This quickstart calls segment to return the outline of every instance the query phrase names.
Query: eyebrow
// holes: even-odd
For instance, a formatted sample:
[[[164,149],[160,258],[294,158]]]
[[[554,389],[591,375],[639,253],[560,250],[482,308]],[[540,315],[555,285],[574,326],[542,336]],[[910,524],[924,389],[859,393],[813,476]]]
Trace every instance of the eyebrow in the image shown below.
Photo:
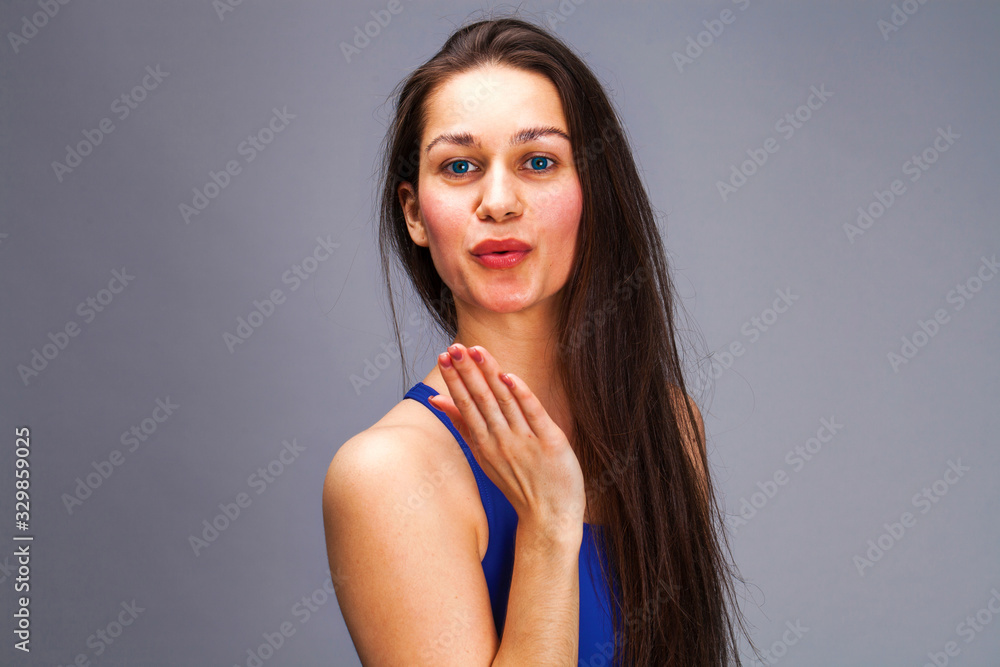
[[[553,126],[535,127],[522,129],[513,135],[508,143],[508,147],[513,147],[547,136],[553,135],[562,137],[568,141],[572,141],[566,132]],[[482,148],[481,142],[471,134],[466,132],[459,133],[444,133],[429,142],[425,150],[426,155],[436,144],[445,143],[467,147]]]

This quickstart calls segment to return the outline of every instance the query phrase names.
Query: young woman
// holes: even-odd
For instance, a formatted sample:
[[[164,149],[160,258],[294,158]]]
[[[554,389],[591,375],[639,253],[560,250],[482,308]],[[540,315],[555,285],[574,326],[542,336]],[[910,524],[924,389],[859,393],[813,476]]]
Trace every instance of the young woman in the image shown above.
[[[330,568],[343,580],[337,599],[360,658],[365,665],[738,665],[734,618],[743,627],[724,554],[724,526],[710,479],[700,413],[684,389],[673,320],[675,297],[654,217],[617,115],[599,82],[578,56],[549,32],[515,17],[476,22],[454,31],[440,51],[403,81],[387,140],[380,206],[382,261],[399,349],[403,349],[392,299],[391,263],[397,260],[434,321],[453,342],[430,371],[378,423],[347,441],[333,458],[324,485],[323,506]]]

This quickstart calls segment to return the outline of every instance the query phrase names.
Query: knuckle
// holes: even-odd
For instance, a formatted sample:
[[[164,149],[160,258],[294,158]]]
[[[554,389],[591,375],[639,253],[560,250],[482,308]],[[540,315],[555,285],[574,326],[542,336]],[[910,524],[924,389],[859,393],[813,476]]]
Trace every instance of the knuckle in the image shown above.
[[[477,404],[485,403],[488,397],[491,392],[488,388],[474,387],[469,390],[471,395]]]
[[[528,420],[530,420],[534,422],[539,421],[540,417],[539,411],[532,405],[524,405],[523,410],[524,414]]]
[[[517,405],[517,400],[512,394],[505,393],[498,396],[498,402],[502,408],[512,408]]]
[[[489,441],[489,432],[487,428],[477,426],[475,427],[470,427],[470,434],[476,445],[480,448]]]

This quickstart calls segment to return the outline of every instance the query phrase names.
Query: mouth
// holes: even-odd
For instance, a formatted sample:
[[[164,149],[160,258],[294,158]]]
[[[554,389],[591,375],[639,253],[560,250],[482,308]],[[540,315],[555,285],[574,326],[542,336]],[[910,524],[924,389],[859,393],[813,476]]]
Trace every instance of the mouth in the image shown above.
[[[476,256],[495,255],[502,255],[520,252],[526,252],[531,250],[531,246],[525,242],[515,238],[509,238],[505,239],[490,239],[482,241],[472,248],[471,253]]]
[[[518,265],[531,250],[509,250],[507,251],[497,251],[473,255],[478,262],[487,268],[498,269],[505,269]]]

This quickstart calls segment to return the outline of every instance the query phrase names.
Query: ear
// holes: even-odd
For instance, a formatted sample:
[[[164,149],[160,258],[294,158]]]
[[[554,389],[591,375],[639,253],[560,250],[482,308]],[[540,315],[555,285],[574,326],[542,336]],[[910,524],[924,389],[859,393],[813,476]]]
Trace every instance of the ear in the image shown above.
[[[420,215],[418,197],[411,183],[403,181],[399,186],[397,191],[410,236],[414,243],[419,246],[428,247],[429,243],[426,228]]]

